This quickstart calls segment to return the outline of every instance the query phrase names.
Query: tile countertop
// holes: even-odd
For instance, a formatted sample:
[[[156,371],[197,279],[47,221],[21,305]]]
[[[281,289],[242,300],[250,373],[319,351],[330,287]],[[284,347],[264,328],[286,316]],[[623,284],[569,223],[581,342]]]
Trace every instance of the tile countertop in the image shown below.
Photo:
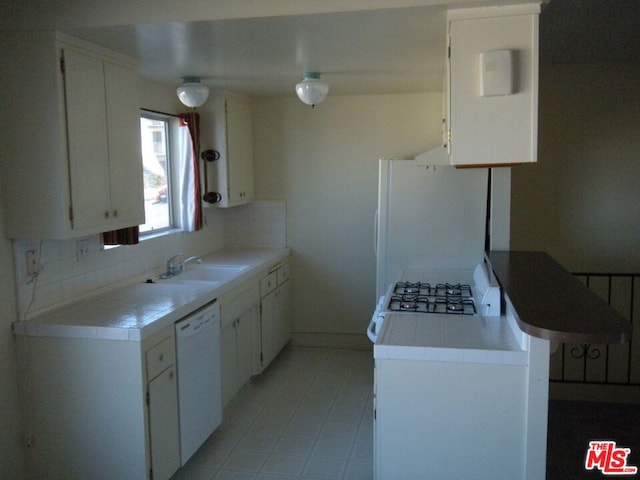
[[[516,319],[519,327],[527,334],[551,341],[571,343],[625,343],[631,339],[631,325],[628,321],[544,252],[491,251],[489,255],[490,264],[506,296],[517,313]]]
[[[224,293],[236,287],[251,277],[287,258],[289,254],[289,248],[277,249],[223,249],[202,257],[204,267],[242,267],[237,273],[223,282],[218,282],[207,285],[205,281],[188,284],[162,283],[156,271],[147,275],[156,283],[146,283],[142,280],[56,309],[29,320],[13,323],[14,335],[109,339],[116,340],[141,341],[212,301]],[[196,269],[199,265],[189,265],[189,270]]]
[[[444,314],[415,315],[411,314],[387,314],[377,341],[374,347],[374,357],[378,359],[419,360],[487,364],[528,365],[528,353],[518,342],[507,317],[491,317]]]

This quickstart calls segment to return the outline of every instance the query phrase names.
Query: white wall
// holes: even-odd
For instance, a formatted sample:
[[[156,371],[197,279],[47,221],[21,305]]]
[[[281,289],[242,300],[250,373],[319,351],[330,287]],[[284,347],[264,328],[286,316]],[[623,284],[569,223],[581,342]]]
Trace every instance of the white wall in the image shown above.
[[[292,251],[293,305],[295,338],[301,342],[340,344],[366,341],[365,330],[375,304],[375,257],[373,249],[374,215],[377,199],[378,159],[383,156],[410,157],[440,144],[441,94],[407,94],[401,95],[351,96],[331,96],[313,110],[294,97],[257,99],[254,103],[254,139],[256,194],[259,199],[284,199],[287,206],[287,241]]]
[[[512,169],[512,249],[544,250],[571,271],[614,272],[640,272],[640,64],[572,64],[568,65],[541,65],[539,115],[539,163]]]

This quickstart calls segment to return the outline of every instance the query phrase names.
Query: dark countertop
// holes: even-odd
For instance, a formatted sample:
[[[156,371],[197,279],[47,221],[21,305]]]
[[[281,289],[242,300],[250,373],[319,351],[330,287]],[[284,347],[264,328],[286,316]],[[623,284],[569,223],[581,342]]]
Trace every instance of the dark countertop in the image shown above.
[[[571,343],[592,343],[611,344],[628,342],[631,337],[631,324],[622,316],[548,255],[544,252],[514,251],[491,251],[488,256],[493,271],[516,311],[518,325],[527,334],[552,341]]]

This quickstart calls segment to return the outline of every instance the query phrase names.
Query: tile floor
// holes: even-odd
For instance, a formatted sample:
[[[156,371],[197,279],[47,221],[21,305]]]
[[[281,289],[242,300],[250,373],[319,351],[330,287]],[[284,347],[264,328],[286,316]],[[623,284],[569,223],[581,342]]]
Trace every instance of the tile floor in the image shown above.
[[[274,361],[263,374],[253,379],[232,401],[226,409],[222,425],[198,451],[187,464],[173,476],[171,480],[254,480],[331,479],[342,480],[369,479],[373,478],[373,363],[371,351],[287,347]]]

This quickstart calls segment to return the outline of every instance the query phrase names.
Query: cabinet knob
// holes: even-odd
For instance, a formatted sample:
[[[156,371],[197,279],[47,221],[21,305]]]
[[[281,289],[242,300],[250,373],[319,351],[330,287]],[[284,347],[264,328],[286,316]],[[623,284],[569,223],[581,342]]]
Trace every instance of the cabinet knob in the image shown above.
[[[108,219],[110,215],[109,211],[106,211],[104,214],[105,218],[106,218]]]
[[[164,361],[164,355],[162,352],[159,356],[159,361],[162,362]]]
[[[113,211],[113,216],[116,217],[118,216],[118,211],[117,209]]]

